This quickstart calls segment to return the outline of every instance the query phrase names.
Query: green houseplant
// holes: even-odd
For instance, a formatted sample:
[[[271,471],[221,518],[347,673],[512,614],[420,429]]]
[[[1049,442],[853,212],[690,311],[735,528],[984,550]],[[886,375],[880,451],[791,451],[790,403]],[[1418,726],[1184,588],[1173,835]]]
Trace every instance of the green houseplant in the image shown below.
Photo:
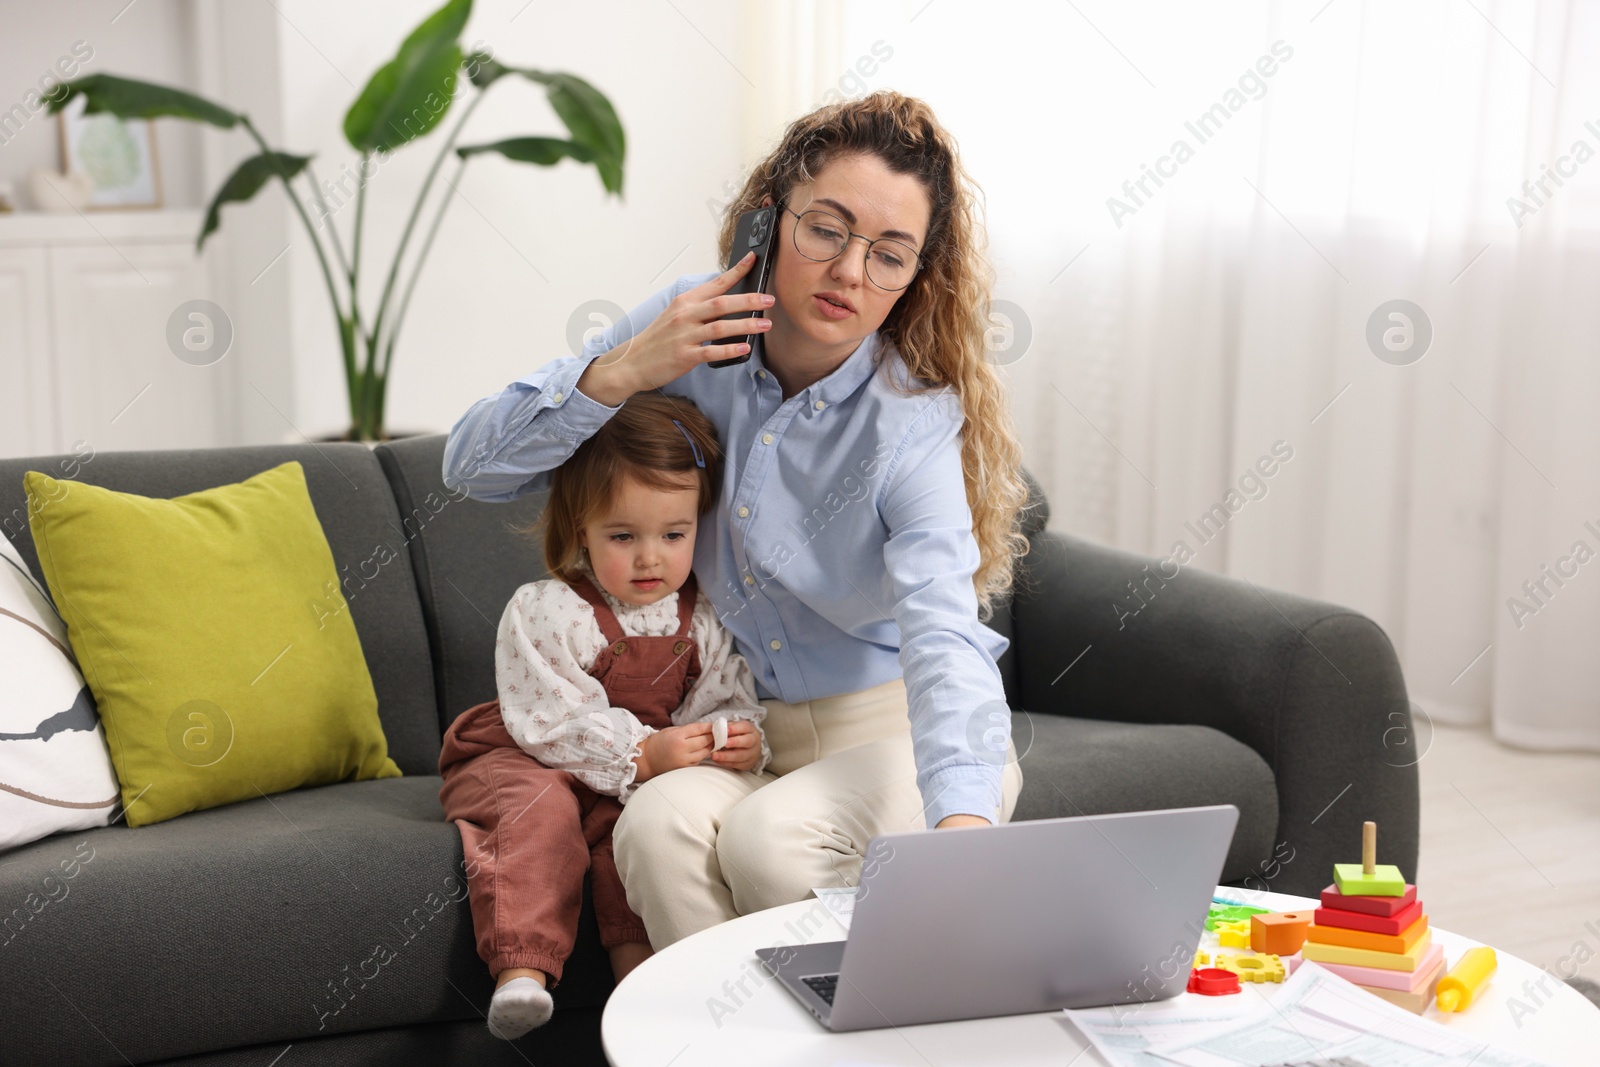
[[[222,205],[249,200],[274,178],[280,181],[314,248],[334,314],[347,387],[351,425],[348,440],[383,439],[386,389],[394,350],[419,275],[452,196],[442,195],[402,286],[402,266],[428,196],[446,158],[453,153],[458,161],[454,189],[467,162],[479,154],[493,153],[518,162],[552,166],[567,158],[594,165],[607,194],[622,196],[625,135],[613,107],[604,95],[577,75],[501,65],[489,51],[464,52],[459,39],[471,10],[471,0],[449,0],[406,37],[393,59],[376,70],[344,116],[342,133],[361,159],[348,257],[311,166],[311,158],[271,148],[247,115],[180,89],[100,73],[66,83],[49,105],[54,113],[78,95],[85,98],[85,113],[109,113],[122,118],[176,117],[225,129],[243,128],[260,151],[243,161],[215,193],[197,239],[197,251],[219,226]],[[444,121],[463,76],[477,89],[462,107],[426,174],[387,270],[371,318],[364,316],[361,297],[362,241],[367,176],[388,154],[426,135]],[[550,104],[567,129],[568,137],[525,136],[460,147],[455,142],[486,90],[509,74],[543,85]],[[303,175],[312,195],[309,201],[297,193],[293,180]],[[308,201],[325,227],[325,235],[307,210]]]

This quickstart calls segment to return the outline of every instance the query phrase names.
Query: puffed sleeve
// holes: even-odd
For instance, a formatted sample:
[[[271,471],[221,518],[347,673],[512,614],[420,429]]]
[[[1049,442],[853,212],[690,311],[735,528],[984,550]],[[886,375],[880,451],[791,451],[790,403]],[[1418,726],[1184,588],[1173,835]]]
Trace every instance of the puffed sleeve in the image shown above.
[[[752,671],[746,660],[736,651],[734,639],[720,621],[703,589],[698,594],[691,622],[692,633],[699,649],[701,672],[681,706],[671,717],[675,725],[720,719],[743,719],[755,724],[761,747],[761,759],[754,769],[755,773],[763,772],[772,756],[761,724],[767,709],[757,701]]]
[[[506,730],[522,749],[546,766],[568,771],[597,793],[617,796],[624,804],[634,790],[640,744],[654,731],[625,709],[611,706],[605,689],[583,666],[594,664],[602,639],[591,607],[559,578],[522,585],[508,604],[500,623],[496,649],[496,679]]]

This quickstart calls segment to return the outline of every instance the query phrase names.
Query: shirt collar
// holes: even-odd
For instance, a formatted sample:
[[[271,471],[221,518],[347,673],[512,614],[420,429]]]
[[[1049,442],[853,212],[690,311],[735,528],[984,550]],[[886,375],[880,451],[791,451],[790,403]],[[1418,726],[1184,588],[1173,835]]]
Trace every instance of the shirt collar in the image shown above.
[[[829,374],[806,388],[798,395],[802,400],[802,409],[807,417],[812,417],[853,395],[877,368],[879,353],[885,344],[880,331],[875,330],[864,339],[844,362]],[[753,383],[757,382],[758,372],[766,371],[764,345],[765,335],[759,335],[745,370]]]

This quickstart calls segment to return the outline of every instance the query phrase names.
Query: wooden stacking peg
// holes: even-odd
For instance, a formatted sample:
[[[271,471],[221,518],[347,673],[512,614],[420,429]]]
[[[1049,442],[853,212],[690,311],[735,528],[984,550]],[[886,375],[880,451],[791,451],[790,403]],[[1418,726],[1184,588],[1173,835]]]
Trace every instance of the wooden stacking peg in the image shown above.
[[[1334,879],[1341,895],[1402,896],[1407,892],[1407,885],[1396,866],[1376,863],[1376,843],[1377,827],[1375,822],[1367,821],[1363,823],[1362,860],[1360,864],[1334,864]]]

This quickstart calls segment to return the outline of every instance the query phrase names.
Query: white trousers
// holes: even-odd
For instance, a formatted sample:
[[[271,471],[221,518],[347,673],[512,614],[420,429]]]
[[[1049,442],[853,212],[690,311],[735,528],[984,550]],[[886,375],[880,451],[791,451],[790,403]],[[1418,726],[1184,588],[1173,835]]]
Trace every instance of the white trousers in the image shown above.
[[[759,774],[706,765],[678,769],[649,780],[631,795],[614,829],[614,854],[630,907],[642,918],[654,950],[739,915],[805,899],[814,887],[858,885],[863,854],[874,835],[927,828],[912,747],[906,689],[901,678],[867,690],[794,704],[768,699],[763,727],[773,755],[767,770]],[[1022,773],[1012,746],[1002,777],[1002,805],[989,817],[996,822],[1009,821],[1022,785]]]

